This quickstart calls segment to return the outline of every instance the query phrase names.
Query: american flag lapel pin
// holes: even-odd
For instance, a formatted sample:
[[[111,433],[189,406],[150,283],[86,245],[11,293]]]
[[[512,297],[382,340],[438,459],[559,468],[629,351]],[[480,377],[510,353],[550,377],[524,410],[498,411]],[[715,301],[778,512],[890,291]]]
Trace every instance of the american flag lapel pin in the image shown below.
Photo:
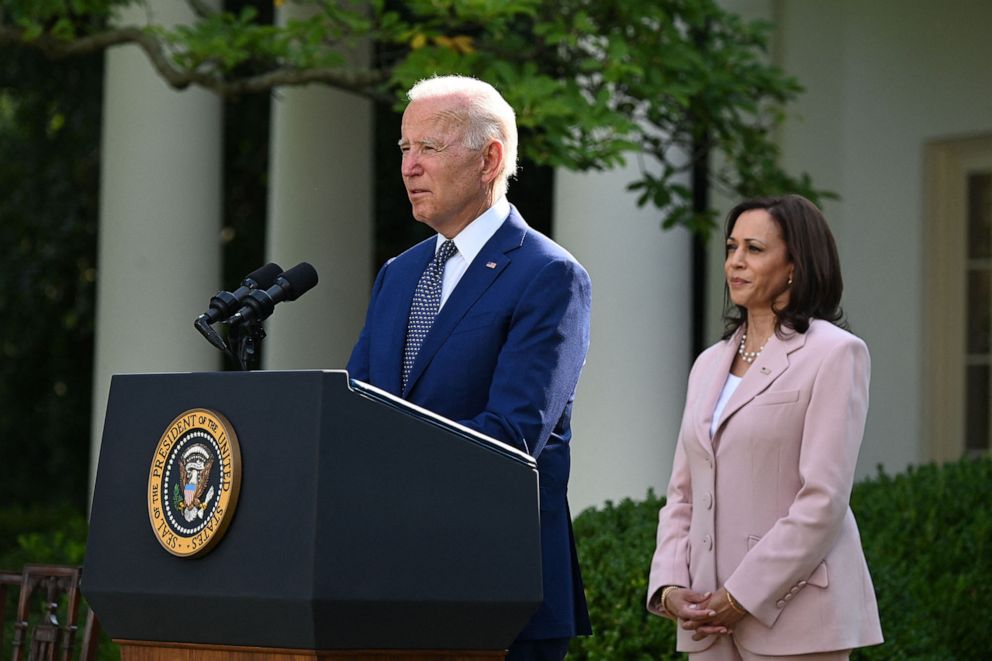
[[[497,265],[495,261],[490,261],[486,263],[486,267],[490,269],[495,269]]]

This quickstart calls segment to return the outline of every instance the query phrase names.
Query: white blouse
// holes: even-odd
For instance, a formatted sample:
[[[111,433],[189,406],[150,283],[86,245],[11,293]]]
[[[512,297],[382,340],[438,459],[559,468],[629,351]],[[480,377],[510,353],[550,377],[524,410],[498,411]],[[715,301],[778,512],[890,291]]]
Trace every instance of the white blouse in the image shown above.
[[[728,401],[743,379],[728,372],[728,376],[714,409],[710,430],[710,434],[711,438],[715,435],[721,415]]]

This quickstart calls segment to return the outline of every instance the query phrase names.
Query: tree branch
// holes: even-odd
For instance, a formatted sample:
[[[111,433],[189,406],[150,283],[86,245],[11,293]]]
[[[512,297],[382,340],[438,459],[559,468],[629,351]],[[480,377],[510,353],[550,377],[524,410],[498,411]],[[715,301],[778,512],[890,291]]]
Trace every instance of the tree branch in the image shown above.
[[[190,82],[214,91],[222,96],[232,96],[240,94],[267,91],[280,86],[298,86],[314,83],[322,83],[338,89],[351,92],[377,100],[388,100],[392,98],[383,95],[375,89],[388,79],[388,73],[378,70],[345,71],[336,69],[320,68],[301,69],[279,68],[258,75],[240,79],[227,81],[213,77],[188,74]]]
[[[227,79],[221,73],[182,70],[176,67],[169,58],[161,41],[142,29],[134,27],[124,27],[65,41],[46,35],[33,40],[24,40],[22,30],[0,26],[0,46],[17,45],[38,50],[48,57],[53,59],[99,52],[113,46],[132,44],[142,49],[159,75],[174,89],[181,90],[194,85],[210,90],[222,96],[231,96],[268,91],[277,86],[296,86],[318,83],[378,100],[384,98],[377,88],[388,79],[388,72],[377,69],[348,70],[329,68],[306,68],[278,67],[257,75]]]

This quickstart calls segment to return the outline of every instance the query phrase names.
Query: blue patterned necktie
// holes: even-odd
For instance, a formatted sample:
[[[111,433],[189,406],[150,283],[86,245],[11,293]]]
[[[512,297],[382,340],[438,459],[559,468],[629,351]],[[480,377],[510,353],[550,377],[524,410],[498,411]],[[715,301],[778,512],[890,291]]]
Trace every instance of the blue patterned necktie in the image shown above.
[[[444,268],[447,261],[458,251],[453,241],[449,239],[443,243],[425,270],[416,287],[409,314],[402,368],[402,390],[405,392],[412,367],[424,340],[431,328],[440,307]]]

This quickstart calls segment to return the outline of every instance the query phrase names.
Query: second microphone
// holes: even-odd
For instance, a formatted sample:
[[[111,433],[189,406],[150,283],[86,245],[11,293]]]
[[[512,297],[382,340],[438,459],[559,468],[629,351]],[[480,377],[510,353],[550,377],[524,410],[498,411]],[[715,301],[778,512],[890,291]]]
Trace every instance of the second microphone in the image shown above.
[[[318,274],[312,265],[306,262],[302,262],[279,275],[272,286],[264,290],[260,289],[253,290],[243,301],[243,307],[226,322],[230,324],[242,324],[261,321],[269,317],[272,313],[276,304],[285,301],[292,301],[311,289],[318,283]]]

